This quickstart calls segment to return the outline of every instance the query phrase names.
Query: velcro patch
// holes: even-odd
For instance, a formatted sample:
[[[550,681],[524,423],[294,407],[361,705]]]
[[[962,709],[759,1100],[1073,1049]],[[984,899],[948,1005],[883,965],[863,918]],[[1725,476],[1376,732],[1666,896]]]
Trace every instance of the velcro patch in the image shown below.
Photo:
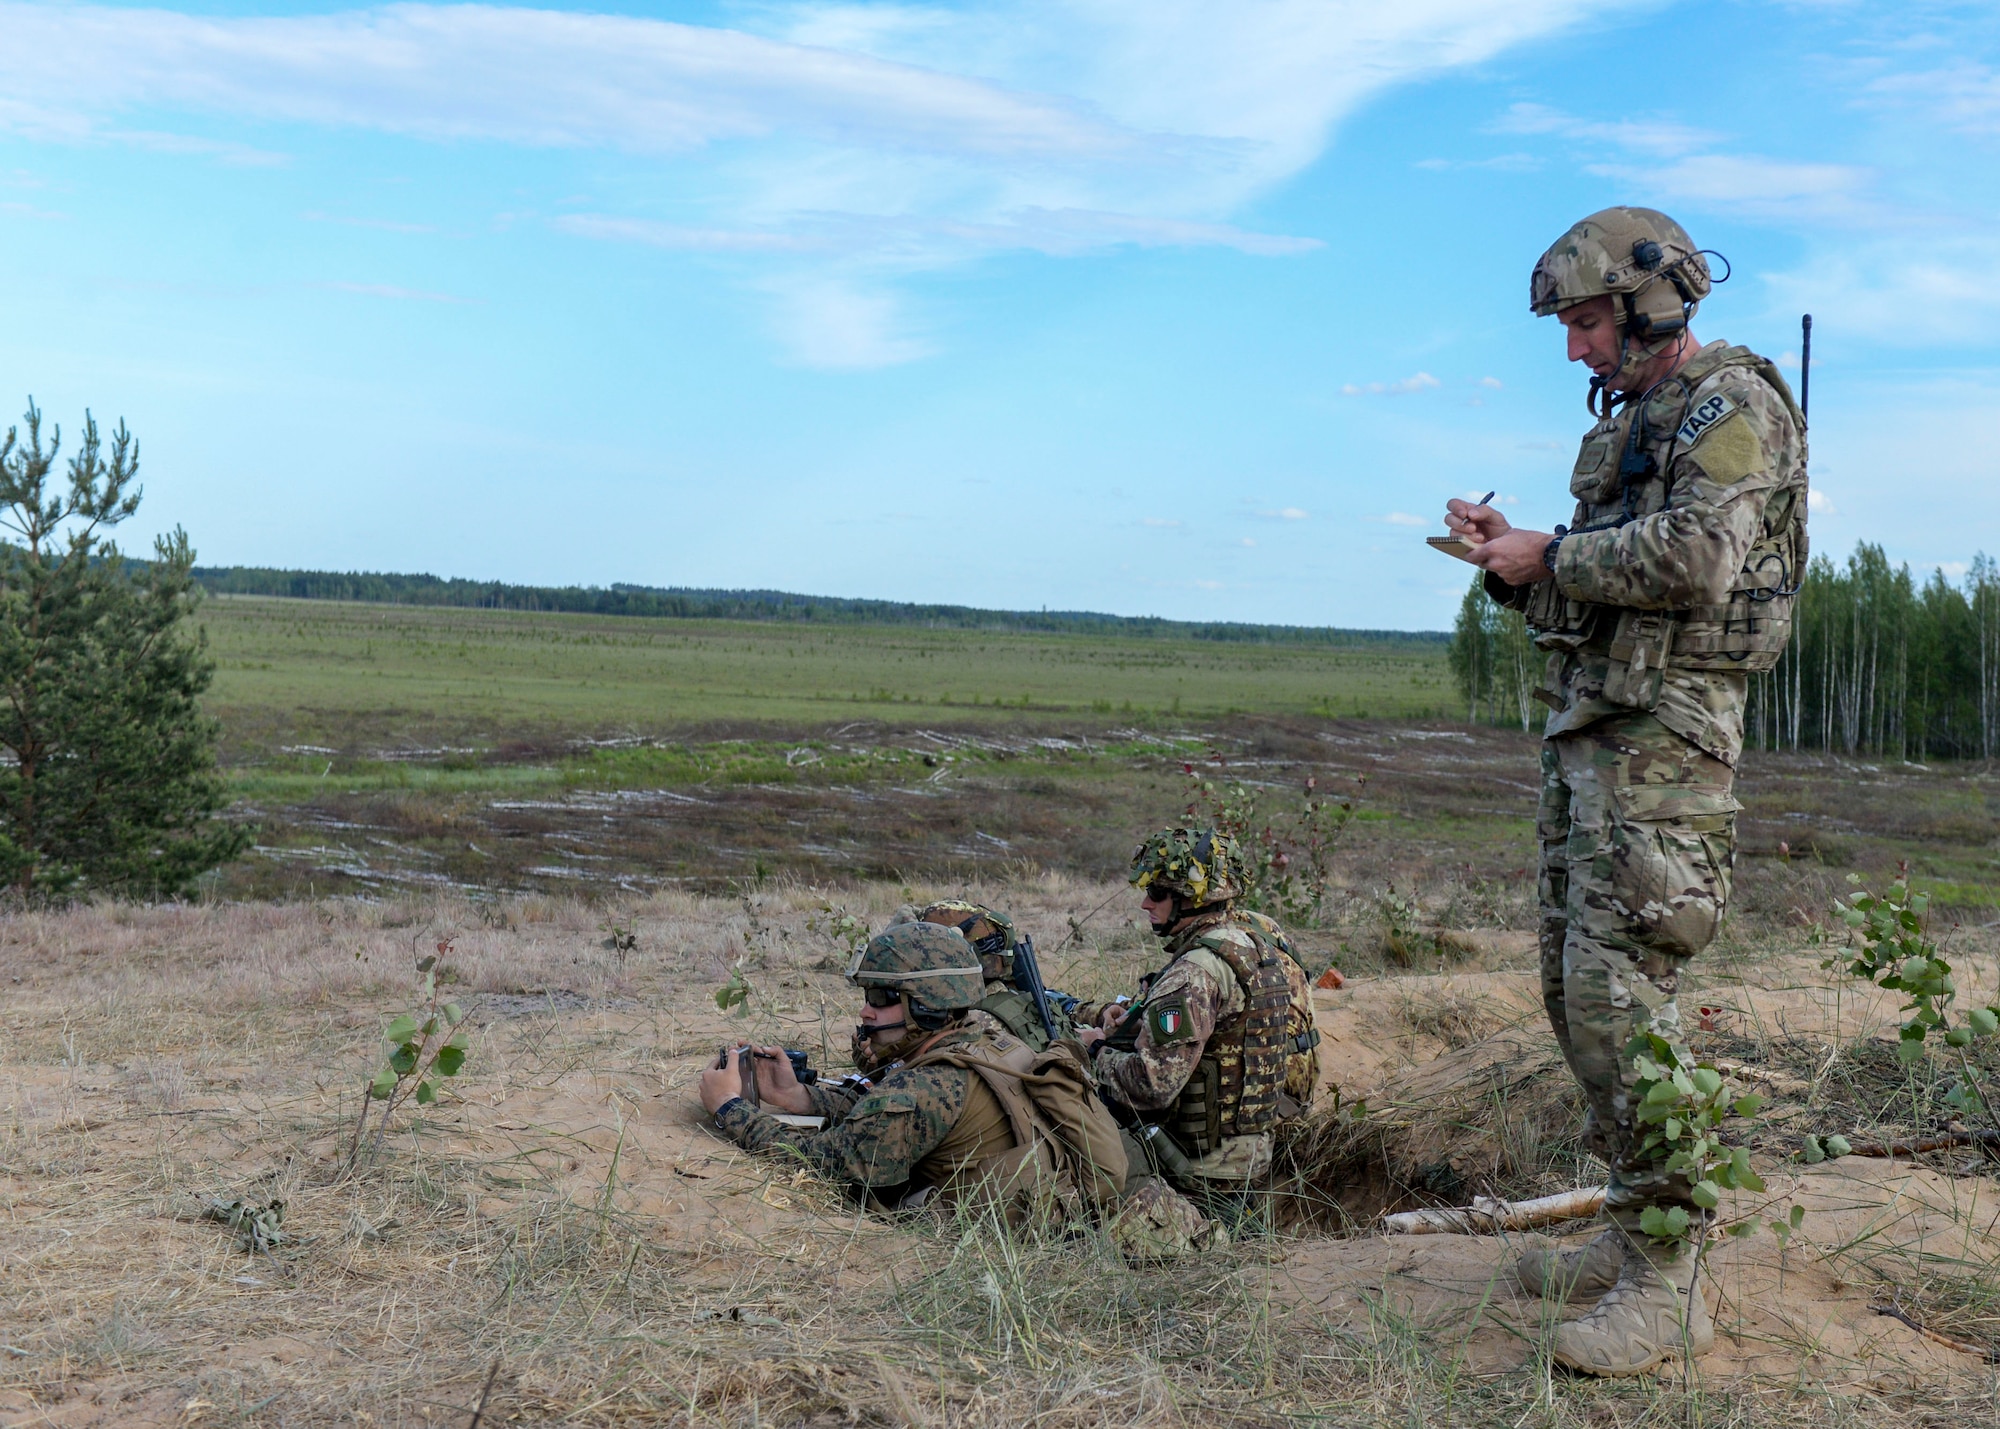
[[[1194,1035],[1183,999],[1172,997],[1164,1001],[1149,1005],[1146,1011],[1147,1025],[1152,1043],[1156,1046],[1164,1046],[1191,1039]]]
[[[1737,409],[1729,397],[1719,392],[1711,395],[1695,407],[1676,433],[1676,442],[1682,446],[1692,446],[1705,432]]]

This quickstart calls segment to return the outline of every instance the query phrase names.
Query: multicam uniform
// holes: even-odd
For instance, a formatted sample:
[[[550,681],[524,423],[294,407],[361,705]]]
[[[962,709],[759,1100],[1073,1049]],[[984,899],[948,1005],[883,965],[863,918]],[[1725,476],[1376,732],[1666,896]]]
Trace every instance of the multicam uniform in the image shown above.
[[[1553,579],[1520,589],[1487,575],[1488,594],[1524,614],[1538,645],[1550,652],[1539,815],[1542,981],[1555,1036],[1589,1100],[1592,1136],[1611,1169],[1606,1214],[1634,1231],[1645,1205],[1689,1203],[1687,1180],[1640,1153],[1630,1093],[1638,1075],[1625,1047],[1641,1025],[1676,1039],[1679,970],[1714,937],[1729,895],[1735,845],[1734,772],[1742,746],[1747,675],[1771,669],[1789,636],[1792,598],[1807,559],[1804,422],[1782,377],[1765,358],[1719,342],[1700,348],[1676,374],[1587,433],[1573,473],[1574,527],[1561,539]]]

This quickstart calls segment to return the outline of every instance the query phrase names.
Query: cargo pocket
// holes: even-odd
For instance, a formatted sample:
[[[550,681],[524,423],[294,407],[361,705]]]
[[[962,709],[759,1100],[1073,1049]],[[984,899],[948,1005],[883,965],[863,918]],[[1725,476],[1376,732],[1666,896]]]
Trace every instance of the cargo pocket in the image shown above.
[[[1635,942],[1679,959],[1700,952],[1714,938],[1730,894],[1735,842],[1735,818],[1740,806],[1726,787],[1699,785],[1631,785],[1614,789],[1614,818],[1608,833],[1608,867],[1601,869],[1611,895],[1629,920],[1628,933]]]

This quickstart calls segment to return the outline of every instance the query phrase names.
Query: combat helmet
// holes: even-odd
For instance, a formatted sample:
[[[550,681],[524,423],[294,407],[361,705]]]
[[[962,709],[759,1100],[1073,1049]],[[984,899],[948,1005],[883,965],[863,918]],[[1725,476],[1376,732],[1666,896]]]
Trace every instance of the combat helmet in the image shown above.
[[[1233,839],[1208,826],[1170,828],[1148,837],[1133,853],[1129,882],[1138,889],[1171,892],[1186,900],[1189,906],[1198,907],[1234,899],[1244,894],[1246,881],[1241,856]]]
[[[921,909],[917,916],[922,921],[956,928],[978,954],[987,981],[1003,981],[1011,978],[1013,970],[1012,952],[1019,939],[1012,919],[1003,913],[966,900],[948,899],[934,902]]]
[[[983,998],[985,980],[979,959],[959,929],[925,921],[894,924],[873,937],[856,953],[847,970],[848,980],[865,990],[892,993],[900,998],[907,1018],[917,1029],[936,1030]]]
[[[1530,307],[1535,316],[1547,316],[1598,296],[1613,296],[1616,321],[1629,339],[1648,343],[1683,332],[1697,305],[1712,291],[1713,281],[1706,257],[1681,225],[1664,213],[1648,208],[1613,207],[1591,215],[1575,224],[1542,255],[1531,274]]]

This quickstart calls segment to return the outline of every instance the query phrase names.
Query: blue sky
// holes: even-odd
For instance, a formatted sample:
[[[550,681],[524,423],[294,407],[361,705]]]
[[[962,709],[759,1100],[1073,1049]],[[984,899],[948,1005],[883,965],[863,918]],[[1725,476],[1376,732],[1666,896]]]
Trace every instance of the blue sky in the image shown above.
[[[1866,538],[1924,570],[2000,549],[1994,487],[2000,364],[2000,14],[1992,4],[1630,3],[1572,0],[1051,0],[980,4],[396,5],[368,10],[221,1],[174,9],[0,1],[1,390],[72,427],[84,407],[129,421],[144,445],[147,502],[129,535],[182,523],[206,562],[432,572],[523,581],[762,587],[876,597],[1386,628],[1445,626],[1465,583],[1420,541],[1446,497],[1498,488],[1525,525],[1564,519],[1568,463],[1587,417],[1556,326],[1525,311],[1534,257],[1578,216],[1616,202],[1663,206],[1735,266],[1695,326],[1796,362],[1798,313],[1814,312],[1814,548],[1841,555]]]

